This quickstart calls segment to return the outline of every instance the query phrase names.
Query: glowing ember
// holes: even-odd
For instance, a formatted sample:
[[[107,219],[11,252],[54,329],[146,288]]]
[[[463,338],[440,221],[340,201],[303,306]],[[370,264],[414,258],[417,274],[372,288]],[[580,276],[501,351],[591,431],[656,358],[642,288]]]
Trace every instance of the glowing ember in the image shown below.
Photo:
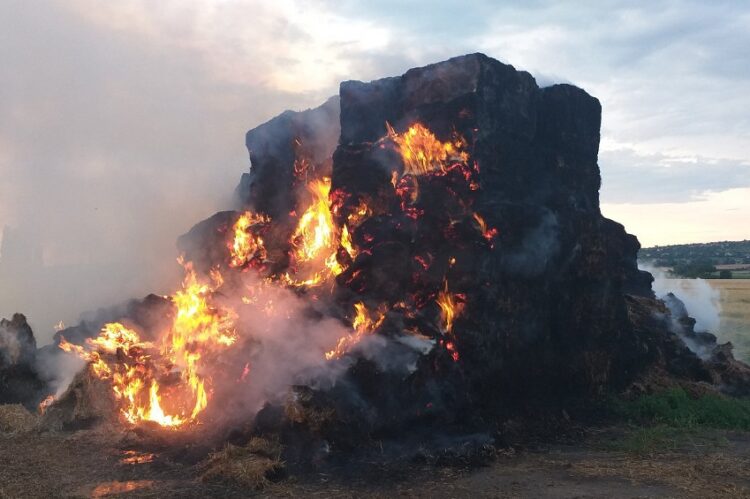
[[[381,306],[374,314],[370,314],[363,302],[359,302],[354,305],[355,309],[355,316],[352,322],[352,326],[354,330],[351,334],[344,336],[339,339],[335,348],[325,354],[326,359],[330,360],[341,357],[366,336],[372,333],[381,325],[385,318],[385,307]]]
[[[492,245],[494,239],[498,234],[498,230],[495,228],[489,228],[487,224],[483,218],[476,212],[472,214],[475,221],[476,221],[484,238]]]
[[[351,212],[348,216],[347,221],[348,226],[352,228],[357,228],[366,219],[372,216],[372,211],[365,201],[366,200],[361,199],[358,204]]]
[[[102,483],[96,486],[93,490],[90,495],[91,498],[100,498],[115,495],[122,494],[133,491],[152,488],[154,484],[154,480],[136,480],[132,481],[117,481]]]
[[[448,352],[450,352],[452,358],[454,362],[458,361],[460,357],[455,345],[455,343],[451,341],[446,341],[445,343],[444,341],[444,346]]]
[[[119,462],[123,464],[131,465],[148,463],[152,462],[156,456],[155,454],[151,453],[143,453],[136,451],[132,450],[128,450],[123,452],[124,457],[121,458]]]
[[[406,132],[401,134],[397,133],[390,124],[386,123],[387,135],[397,146],[404,164],[404,174],[419,175],[438,170],[444,170],[450,162],[467,162],[468,154],[464,150],[466,143],[461,137],[457,137],[452,141],[442,142],[426,127],[420,123],[413,123]]]

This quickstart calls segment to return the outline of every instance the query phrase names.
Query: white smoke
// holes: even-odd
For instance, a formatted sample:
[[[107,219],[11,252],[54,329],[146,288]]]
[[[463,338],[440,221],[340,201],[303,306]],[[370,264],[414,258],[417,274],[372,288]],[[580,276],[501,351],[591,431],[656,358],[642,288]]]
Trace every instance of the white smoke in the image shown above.
[[[542,216],[539,224],[526,232],[518,248],[506,248],[503,254],[503,265],[509,272],[529,276],[536,276],[542,273],[557,255],[560,249],[559,234],[559,223],[555,214],[547,210]]]
[[[77,373],[81,371],[85,365],[86,362],[74,355],[65,353],[55,347],[47,347],[37,351],[37,355],[35,368],[40,378],[46,382],[52,394],[57,398],[63,394],[73,380]]]
[[[717,333],[720,328],[720,314],[721,310],[720,297],[720,291],[712,287],[705,279],[679,279],[671,278],[662,270],[647,264],[639,264],[640,269],[650,272],[654,277],[654,282],[652,288],[658,298],[664,298],[668,293],[672,293],[683,302],[689,315],[696,320],[695,332],[708,332]]]
[[[15,332],[9,330],[4,326],[0,324],[0,365],[4,364],[13,365],[17,363],[21,353],[21,345]]]
[[[234,310],[238,316],[235,325],[239,337],[238,342],[222,352],[219,361],[208,363],[204,374],[213,380],[214,398],[208,408],[222,419],[243,421],[257,413],[266,403],[283,404],[291,395],[290,389],[295,386],[305,386],[317,389],[327,389],[335,385],[359,355],[376,363],[380,369],[407,374],[415,369],[418,358],[431,350],[435,343],[428,338],[414,337],[390,339],[373,333],[352,344],[348,352],[354,354],[331,360],[326,360],[326,354],[335,348],[339,339],[355,333],[347,319],[353,319],[354,311],[334,309],[325,296],[331,290],[324,287],[300,295],[278,283],[265,281],[253,273],[243,273],[238,279],[230,278],[214,297],[220,304]]]

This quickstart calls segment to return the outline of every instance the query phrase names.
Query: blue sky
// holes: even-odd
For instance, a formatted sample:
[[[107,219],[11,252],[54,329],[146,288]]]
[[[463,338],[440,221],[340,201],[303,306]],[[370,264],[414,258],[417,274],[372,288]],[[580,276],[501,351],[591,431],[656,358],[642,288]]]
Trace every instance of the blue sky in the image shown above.
[[[403,73],[406,69],[477,50],[532,73],[541,85],[566,81],[580,86],[603,102],[603,121],[600,163],[603,178],[602,203],[604,214],[625,224],[645,245],[750,238],[750,6],[747,1],[573,1],[461,2],[359,1],[147,0],[4,0],[0,24],[0,224],[23,228],[41,244],[47,264],[86,264],[114,262],[133,269],[154,268],[174,255],[174,240],[195,222],[226,206],[228,198],[248,163],[243,132],[285,110],[313,107],[337,91],[339,80],[367,80]],[[149,289],[159,273],[150,271],[151,279],[139,279],[135,288]]]

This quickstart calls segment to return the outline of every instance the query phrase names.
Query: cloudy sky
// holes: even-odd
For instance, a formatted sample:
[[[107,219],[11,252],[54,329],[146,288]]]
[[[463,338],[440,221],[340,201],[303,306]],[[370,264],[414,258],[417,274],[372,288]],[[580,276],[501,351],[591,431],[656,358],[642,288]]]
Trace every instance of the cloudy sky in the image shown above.
[[[540,84],[572,82],[602,100],[603,116],[601,155],[603,212],[637,235],[644,245],[750,238],[750,24],[750,4],[743,1],[473,1],[448,1],[220,0],[2,0],[0,26],[0,225],[19,228],[40,245],[46,265],[115,265],[122,271],[113,282],[84,283],[103,301],[152,289],[162,282],[162,267],[174,257],[174,239],[197,221],[225,206],[240,174],[248,168],[243,132],[285,110],[313,107],[337,91],[338,82],[345,79],[370,80],[464,53],[480,51],[532,73]],[[20,282],[0,282],[0,316],[12,313],[11,307],[35,307],[18,298]],[[101,294],[103,288],[121,291]]]

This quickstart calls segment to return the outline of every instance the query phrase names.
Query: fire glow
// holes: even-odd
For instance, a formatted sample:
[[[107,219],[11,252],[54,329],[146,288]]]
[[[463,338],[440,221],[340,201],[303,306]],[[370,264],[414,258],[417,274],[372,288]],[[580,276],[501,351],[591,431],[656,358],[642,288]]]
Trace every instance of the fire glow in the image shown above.
[[[211,373],[221,356],[238,343],[238,312],[217,297],[233,292],[223,285],[230,273],[254,269],[259,275],[258,284],[242,291],[236,302],[247,305],[255,302],[265,286],[284,286],[301,293],[335,287],[337,277],[347,272],[359,257],[366,257],[371,250],[358,247],[357,243],[378,244],[370,233],[356,233],[364,223],[375,214],[362,198],[344,214],[340,211],[349,194],[338,191],[331,193],[331,178],[322,177],[307,181],[307,203],[284,249],[289,262],[282,272],[266,271],[278,262],[271,262],[264,235],[272,221],[267,215],[245,211],[234,220],[226,242],[227,256],[222,268],[213,268],[206,278],[199,277],[191,262],[183,262],[184,276],[181,288],[167,298],[172,305],[169,328],[147,337],[155,337],[155,341],[144,341],[142,333],[119,322],[106,324],[98,337],[87,339],[84,345],[74,345],[63,338],[59,347],[88,361],[91,374],[110,383],[123,420],[134,425],[150,421],[164,427],[176,428],[200,422],[213,394]],[[474,191],[475,179],[464,139],[456,135],[449,141],[442,142],[422,124],[416,122],[400,135],[388,124],[385,140],[391,141],[401,158],[404,174],[399,177],[395,172],[387,185],[401,202],[402,213],[415,221],[423,212],[415,206],[421,194],[415,177],[443,176],[459,167],[457,178]],[[407,308],[407,315],[414,318],[432,299],[439,309],[440,341],[454,362],[459,361],[453,326],[466,307],[464,294],[449,292],[447,275],[442,287],[428,291],[426,299],[385,303],[369,309],[363,300],[354,301],[350,333],[341,337],[320,355],[330,362],[348,355],[365,338],[386,327],[386,314],[395,307]],[[475,212],[467,212],[466,217],[476,223],[482,238],[491,245],[498,232]],[[238,382],[252,381],[251,363],[243,360]],[[424,272],[433,265],[433,256],[415,256]],[[275,308],[270,301],[262,313],[272,315],[286,313]],[[427,332],[409,329],[398,333],[427,337]],[[307,180],[311,169],[295,167],[295,172]],[[358,277],[360,269],[349,273],[347,283]],[[298,158],[294,165],[309,165],[306,158]],[[448,269],[455,264],[455,258],[450,257]],[[317,294],[310,294],[312,300],[317,300]]]
[[[388,137],[396,144],[404,164],[404,174],[421,175],[438,170],[444,170],[447,165],[455,161],[464,162],[468,161],[468,154],[463,150],[466,144],[463,138],[457,136],[451,141],[442,142],[426,127],[419,123],[415,123],[403,134],[397,133],[390,124],[386,124]]]
[[[142,340],[138,332],[119,323],[106,324],[98,337],[87,339],[84,346],[74,345],[62,338],[59,347],[65,351],[72,352],[87,361],[93,374],[100,379],[110,381],[123,418],[132,424],[150,421],[166,427],[177,427],[195,420],[208,404],[208,393],[207,381],[201,373],[203,364],[224,349],[231,346],[237,339],[234,329],[235,314],[232,310],[216,306],[212,302],[216,284],[201,282],[191,264],[184,263],[185,275],[181,289],[169,297],[175,308],[171,326],[156,345]]]

